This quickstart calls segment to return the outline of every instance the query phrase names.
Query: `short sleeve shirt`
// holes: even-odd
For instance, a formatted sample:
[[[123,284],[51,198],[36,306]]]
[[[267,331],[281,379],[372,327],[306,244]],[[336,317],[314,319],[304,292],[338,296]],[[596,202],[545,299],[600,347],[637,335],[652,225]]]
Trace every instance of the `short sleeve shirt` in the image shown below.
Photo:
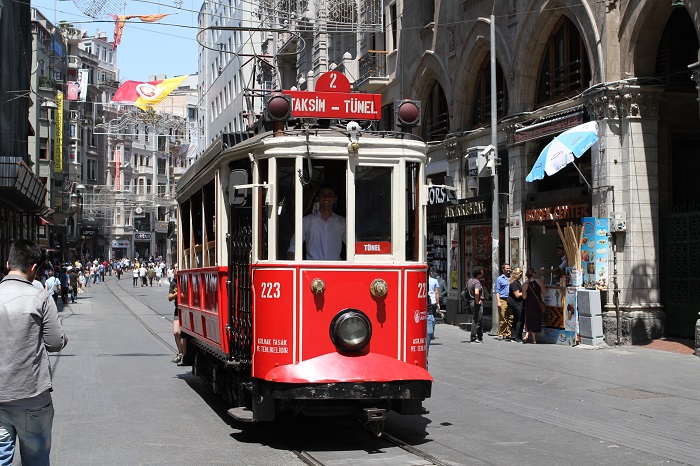
[[[308,260],[340,260],[342,246],[346,241],[346,222],[345,218],[339,215],[332,213],[328,220],[324,220],[320,213],[317,212],[303,217],[303,241],[306,242],[306,251]],[[294,252],[294,236],[290,245],[289,252]]]
[[[467,284],[467,290],[469,295],[469,299],[470,303],[475,303],[475,291],[479,289],[479,294],[483,299],[483,288],[480,282],[477,278],[470,278]]]

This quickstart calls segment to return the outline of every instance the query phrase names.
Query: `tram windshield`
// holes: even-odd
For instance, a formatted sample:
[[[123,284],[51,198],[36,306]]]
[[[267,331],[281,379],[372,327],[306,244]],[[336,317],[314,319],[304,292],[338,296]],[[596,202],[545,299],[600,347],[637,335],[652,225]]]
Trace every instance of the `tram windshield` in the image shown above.
[[[419,261],[420,241],[420,211],[419,207],[420,163],[389,159],[363,163],[347,158],[317,158],[310,161],[307,157],[273,157],[258,160],[253,168],[252,185],[246,186],[245,170],[237,169],[242,175],[238,181],[232,181],[231,219],[244,219],[250,212],[252,259],[262,261],[378,261]],[[206,244],[210,234],[208,222],[215,226],[213,211],[193,209],[193,203],[181,207],[195,218],[192,225],[206,224],[203,231],[192,230],[194,251],[192,265],[205,266],[213,264],[207,247],[203,248],[204,257],[200,260],[198,244]],[[229,227],[235,237],[238,223],[232,222]],[[243,192],[258,193],[251,197],[241,196]],[[203,194],[206,199],[209,191],[205,188]]]

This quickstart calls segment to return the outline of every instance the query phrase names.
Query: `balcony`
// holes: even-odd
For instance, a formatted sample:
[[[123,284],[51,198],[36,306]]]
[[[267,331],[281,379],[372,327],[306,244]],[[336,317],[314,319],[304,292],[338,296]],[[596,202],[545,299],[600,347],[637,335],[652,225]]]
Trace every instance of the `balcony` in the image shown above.
[[[70,55],[66,58],[68,58],[68,68],[71,69],[81,69],[82,67],[82,59],[79,57],[74,55]]]
[[[39,87],[41,88],[54,90],[55,88],[56,83],[54,79],[47,76],[40,76],[39,79]]]
[[[382,51],[370,50],[359,59],[359,78],[356,83],[359,90],[365,92],[377,92],[389,84],[390,80],[387,74],[387,51]]]

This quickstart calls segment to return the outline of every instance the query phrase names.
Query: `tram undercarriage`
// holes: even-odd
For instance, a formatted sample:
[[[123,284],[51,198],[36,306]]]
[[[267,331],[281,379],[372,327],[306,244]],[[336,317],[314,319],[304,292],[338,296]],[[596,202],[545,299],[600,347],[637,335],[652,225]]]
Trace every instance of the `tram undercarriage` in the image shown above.
[[[357,419],[376,435],[381,435],[384,418],[389,411],[407,415],[416,415],[424,413],[422,401],[431,396],[431,382],[422,380],[379,382],[288,383],[276,383],[253,378],[243,372],[250,369],[232,362],[227,362],[200,345],[188,340],[187,361],[192,364],[192,372],[206,383],[232,407],[227,413],[241,422],[257,422],[270,421],[302,415],[311,417],[326,416],[347,416]]]

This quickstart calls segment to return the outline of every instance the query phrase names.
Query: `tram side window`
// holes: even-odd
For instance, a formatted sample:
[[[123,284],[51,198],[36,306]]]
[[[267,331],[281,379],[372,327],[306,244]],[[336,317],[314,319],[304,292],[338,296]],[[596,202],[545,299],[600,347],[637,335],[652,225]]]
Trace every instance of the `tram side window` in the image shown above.
[[[192,252],[192,263],[194,267],[202,267],[203,251],[203,222],[202,199],[202,194],[201,191],[193,194],[191,199],[192,235],[193,248],[191,248]]]
[[[276,214],[278,218],[277,259],[286,259],[290,242],[294,236],[294,232],[295,224],[294,220],[295,204],[295,183],[298,179],[295,169],[295,159],[291,158],[281,159],[277,159],[277,207]]]
[[[405,213],[406,225],[406,249],[405,253],[407,261],[417,261],[419,248],[418,243],[419,219],[418,199],[420,170],[418,163],[407,163],[406,180],[406,209]]]
[[[191,266],[190,256],[191,250],[191,240],[192,242],[190,223],[191,220],[190,215],[190,201],[188,200],[182,203],[180,209],[181,239],[184,251],[183,257],[184,261],[184,269],[189,269]]]
[[[204,236],[203,241],[204,249],[203,266],[216,266],[216,211],[215,186],[213,181],[206,185],[203,189],[204,228]]]
[[[392,199],[391,195],[392,179],[392,167],[366,167],[357,167],[355,178],[356,218],[356,254],[392,254],[391,244],[392,238]]]

